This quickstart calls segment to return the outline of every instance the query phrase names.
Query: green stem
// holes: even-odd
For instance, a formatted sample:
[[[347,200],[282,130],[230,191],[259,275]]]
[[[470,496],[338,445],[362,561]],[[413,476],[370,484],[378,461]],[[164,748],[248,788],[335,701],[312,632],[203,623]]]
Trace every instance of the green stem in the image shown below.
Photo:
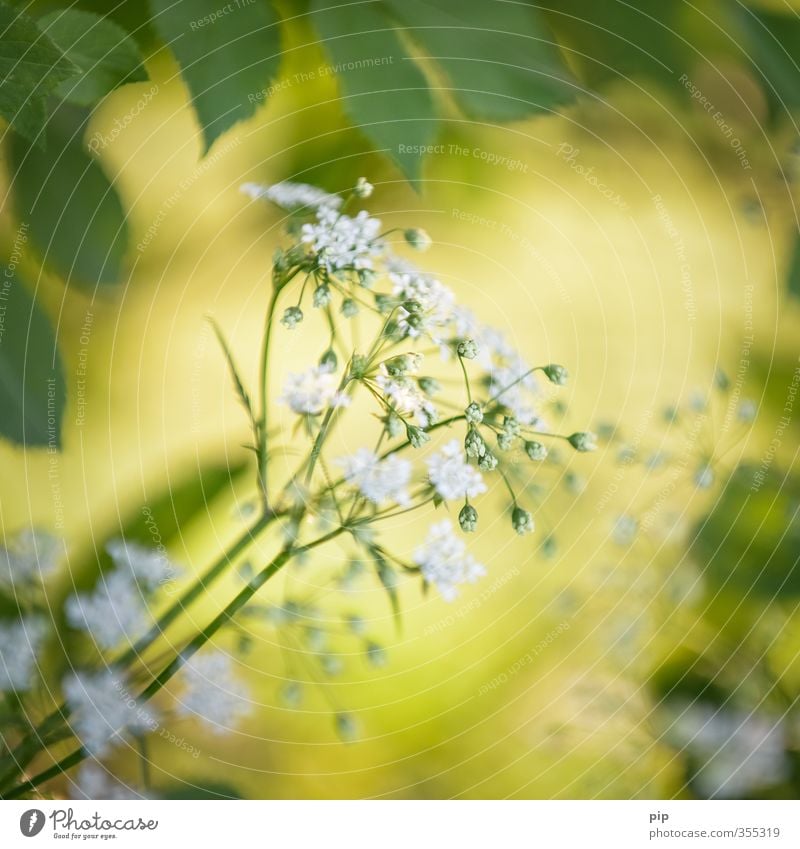
[[[269,354],[274,317],[278,298],[283,285],[276,285],[269,303],[264,331],[261,355],[259,389],[261,396],[260,434],[258,456],[259,467],[258,472],[258,480],[264,513],[269,513],[268,488],[268,395],[269,363]]]

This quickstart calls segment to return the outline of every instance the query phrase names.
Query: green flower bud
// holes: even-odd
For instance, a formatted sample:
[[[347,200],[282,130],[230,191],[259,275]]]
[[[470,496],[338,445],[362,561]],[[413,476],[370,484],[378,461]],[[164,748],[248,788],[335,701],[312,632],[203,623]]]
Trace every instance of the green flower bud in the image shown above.
[[[377,275],[372,269],[360,269],[357,273],[359,280],[359,284],[364,288],[369,289],[374,285]]]
[[[515,531],[520,535],[524,535],[534,531],[534,521],[532,515],[527,511],[517,506],[515,506],[512,512],[512,525]]]
[[[393,438],[398,436],[403,432],[404,424],[401,418],[394,413],[389,413],[385,420],[385,424],[388,435]]]
[[[373,194],[374,186],[363,177],[359,177],[353,190],[354,195],[359,198],[364,199],[368,198]]]
[[[460,527],[466,533],[473,532],[477,529],[478,514],[475,508],[469,504],[465,504],[459,513],[458,519]]]
[[[475,428],[471,427],[468,431],[465,440],[465,449],[467,456],[475,458],[481,458],[486,454],[487,448],[484,440]]]
[[[531,460],[538,461],[543,461],[548,456],[547,448],[542,443],[535,441],[525,441],[525,450],[527,455]]]
[[[422,392],[431,397],[441,391],[441,385],[436,379],[429,377],[419,377],[418,384]]]
[[[590,452],[596,450],[597,446],[596,436],[590,432],[575,432],[567,438],[574,449],[580,452]]]
[[[281,273],[288,267],[287,256],[281,248],[276,248],[273,254],[273,266],[274,272]]]
[[[366,653],[368,662],[373,666],[379,667],[385,666],[387,662],[387,654],[383,647],[374,642],[371,641],[366,643]]]
[[[420,448],[430,441],[430,436],[420,428],[412,425],[407,425],[406,430],[407,438],[411,445],[416,449]]]
[[[341,307],[341,313],[347,318],[351,318],[355,316],[359,313],[359,307],[355,300],[347,298],[343,301]]]
[[[324,352],[320,359],[319,364],[320,368],[327,372],[331,372],[335,371],[338,365],[338,359],[336,354],[333,349],[330,348]]]
[[[299,306],[292,306],[285,310],[281,319],[281,323],[288,329],[294,329],[303,319],[303,313]]]
[[[376,308],[380,313],[385,314],[391,312],[394,308],[396,304],[395,299],[388,295],[384,294],[375,294],[375,302]]]
[[[480,424],[483,420],[483,413],[478,403],[472,401],[465,410],[466,421],[471,424]]]
[[[358,736],[358,729],[355,721],[350,714],[344,713],[337,713],[335,719],[335,724],[338,735],[345,742],[352,742],[356,740]]]
[[[566,384],[568,380],[569,374],[566,368],[557,364],[549,364],[542,369],[547,378],[554,384],[562,386]]]
[[[365,375],[369,362],[366,356],[357,354],[353,356],[351,363],[350,373],[351,379],[362,379]]]
[[[312,301],[314,308],[322,308],[327,307],[330,303],[332,298],[330,288],[324,284],[317,287],[314,292]]]
[[[458,343],[457,352],[459,356],[465,359],[474,360],[478,355],[478,347],[474,340],[468,339],[469,340],[464,340]]]
[[[486,451],[483,456],[481,456],[478,462],[479,468],[484,471],[492,471],[497,468],[498,462],[497,457],[487,450]]]
[[[412,228],[404,231],[404,236],[408,244],[416,250],[421,251],[427,250],[432,245],[432,240],[425,230],[418,228]]]

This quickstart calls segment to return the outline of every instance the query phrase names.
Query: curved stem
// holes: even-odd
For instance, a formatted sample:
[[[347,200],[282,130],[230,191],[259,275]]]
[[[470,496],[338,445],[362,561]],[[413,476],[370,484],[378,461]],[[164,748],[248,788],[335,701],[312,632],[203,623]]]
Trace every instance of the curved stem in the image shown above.
[[[258,449],[258,482],[261,495],[263,509],[265,514],[269,512],[268,489],[268,446],[267,442],[268,424],[268,399],[269,355],[270,345],[275,312],[282,285],[276,285],[269,303],[265,324],[261,354],[259,383],[260,399],[260,429]]]

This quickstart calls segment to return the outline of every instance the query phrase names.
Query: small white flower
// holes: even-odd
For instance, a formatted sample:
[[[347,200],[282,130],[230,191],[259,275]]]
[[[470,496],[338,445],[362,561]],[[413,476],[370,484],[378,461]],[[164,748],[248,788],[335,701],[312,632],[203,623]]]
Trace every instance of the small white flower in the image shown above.
[[[130,571],[116,569],[102,576],[92,592],[73,595],[66,600],[65,609],[68,624],[72,627],[89,633],[100,648],[107,649],[115,648],[122,640],[132,642],[143,634],[152,621],[147,611],[141,589]]]
[[[441,450],[427,459],[430,480],[439,495],[446,500],[460,500],[466,497],[473,498],[485,492],[487,488],[479,471],[466,462],[462,448],[457,440],[451,440]]]
[[[107,769],[98,763],[84,762],[78,770],[75,780],[70,782],[72,789],[72,796],[76,798],[83,798],[91,800],[124,800],[143,799],[143,794],[117,780]]]
[[[319,415],[329,407],[345,406],[349,405],[349,397],[338,390],[339,381],[330,369],[320,366],[314,366],[303,372],[290,374],[287,378],[280,401],[288,405],[293,412],[303,415]]]
[[[337,462],[344,472],[345,479],[356,486],[365,498],[377,505],[387,501],[393,501],[404,507],[410,504],[410,498],[406,488],[411,478],[412,468],[411,463],[395,455],[391,455],[382,460],[368,448],[361,448],[355,454],[340,458]]]
[[[383,243],[378,239],[382,223],[377,219],[370,217],[366,211],[361,211],[354,217],[339,213],[336,209],[323,206],[317,210],[317,224],[304,224],[301,231],[301,241],[310,246],[318,258],[319,263],[331,273],[343,270],[373,270],[373,259],[381,255],[384,249]]]
[[[404,375],[393,377],[389,375],[386,365],[381,363],[375,382],[381,390],[395,413],[401,416],[414,415],[419,426],[424,428],[436,421],[437,413],[433,404],[423,393],[416,382]]]
[[[71,712],[70,723],[74,732],[87,752],[95,756],[102,756],[119,741],[123,732],[142,733],[153,730],[159,724],[154,711],[141,705],[129,691],[125,682],[116,671],[108,669],[99,672],[80,674],[75,673],[68,675],[63,684],[64,696]]]
[[[161,584],[173,579],[179,575],[179,570],[162,551],[132,542],[117,539],[109,542],[105,549],[111,557],[114,564],[118,569],[131,573],[137,581],[149,589],[154,589]]]
[[[324,207],[337,209],[343,201],[339,196],[328,193],[316,187],[307,184],[284,181],[270,186],[265,186],[251,182],[241,184],[240,191],[252,199],[263,199],[268,200],[288,211],[304,207],[317,208]]]
[[[396,261],[393,266],[397,270],[389,272],[389,278],[393,285],[393,294],[407,303],[414,303],[415,311],[400,307],[397,312],[397,321],[400,329],[411,338],[427,335],[436,342],[441,341],[442,329],[452,321],[455,307],[455,297],[452,291],[430,275],[421,274],[409,264],[398,265]]]
[[[27,528],[20,531],[8,543],[6,547],[0,546],[0,579],[12,584],[49,576],[56,570],[64,556],[64,546],[61,540],[45,532],[32,528]]]
[[[435,585],[445,601],[453,601],[459,594],[458,586],[465,583],[472,583],[485,574],[485,568],[468,553],[463,539],[455,534],[453,526],[449,520],[443,520],[430,528],[425,544],[415,552],[414,561],[420,568],[426,581]]]
[[[42,617],[32,616],[21,620],[0,623],[0,692],[23,692],[30,688],[33,675],[38,663],[38,652],[47,632],[46,623]]]
[[[374,186],[363,177],[359,177],[354,188],[354,194],[361,199],[365,199],[370,197],[374,190]]]
[[[231,657],[221,652],[210,652],[205,654],[192,656],[183,669],[185,689],[180,699],[177,710],[180,715],[199,719],[209,726],[213,734],[225,734],[241,718],[251,712],[252,706],[248,689],[233,675]]]

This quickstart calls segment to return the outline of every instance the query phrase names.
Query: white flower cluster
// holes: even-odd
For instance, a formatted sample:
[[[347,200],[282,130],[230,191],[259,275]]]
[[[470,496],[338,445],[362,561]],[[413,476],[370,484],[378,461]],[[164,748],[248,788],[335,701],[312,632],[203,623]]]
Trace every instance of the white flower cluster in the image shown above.
[[[694,778],[700,791],[706,798],[740,798],[767,787],[780,783],[789,777],[791,769],[786,753],[786,734],[782,723],[764,716],[732,708],[718,708],[706,702],[680,706],[675,712],[675,718],[670,733],[679,744],[695,754],[702,763]]]
[[[84,798],[90,800],[126,800],[143,799],[143,794],[117,780],[108,770],[98,763],[86,762],[78,770],[75,780],[71,782],[72,788],[71,796],[77,798]]]
[[[375,378],[375,383],[383,394],[393,413],[402,417],[409,416],[414,416],[416,423],[423,428],[427,428],[437,420],[438,415],[434,405],[423,393],[419,387],[418,383],[406,375],[390,376],[385,365],[381,364],[379,372]]]
[[[316,255],[321,266],[331,274],[344,270],[373,270],[373,260],[383,254],[383,245],[379,238],[381,223],[378,219],[373,218],[365,211],[361,211],[354,218],[342,213],[330,206],[322,206],[317,211],[317,222],[304,224],[301,233],[301,241],[310,247]]]
[[[121,740],[124,732],[139,734],[151,731],[158,726],[157,715],[152,708],[143,706],[129,693],[125,680],[113,668],[97,672],[69,674],[63,683],[64,696],[71,713],[70,723],[75,734],[86,751],[95,756],[102,756]]]
[[[280,401],[288,405],[293,412],[299,415],[319,415],[329,408],[347,406],[350,398],[338,389],[339,381],[331,369],[324,366],[314,366],[303,372],[290,374],[287,378]]]
[[[38,663],[38,654],[47,632],[45,620],[39,616],[33,615],[24,619],[7,622],[0,621],[0,692],[13,692],[20,693],[29,689]]]
[[[373,452],[366,448],[361,448],[351,456],[339,458],[338,464],[343,470],[345,478],[348,482],[356,486],[363,496],[376,505],[389,501],[405,506],[411,503],[407,489],[412,473],[412,466],[410,462],[395,455],[391,455],[382,460]]]
[[[426,581],[435,585],[445,601],[453,601],[459,594],[458,586],[465,583],[473,583],[485,574],[485,568],[468,553],[464,541],[456,534],[450,520],[444,520],[433,525],[430,529],[424,545],[417,549],[414,555],[414,561],[419,566]]]
[[[474,498],[488,490],[480,472],[466,461],[463,449],[457,440],[451,440],[441,450],[427,459],[427,463],[430,481],[439,495],[445,500],[461,500],[465,498]]]
[[[125,641],[133,641],[143,634],[152,621],[147,603],[155,588],[179,574],[176,568],[161,551],[116,539],[106,546],[115,568],[102,575],[92,592],[76,594],[67,599],[65,606],[67,621],[71,627],[88,632],[100,648],[111,649]]]
[[[231,657],[221,652],[217,651],[193,656],[186,664],[183,670],[185,689],[179,700],[177,710],[180,715],[201,720],[215,734],[223,734],[231,730],[237,721],[251,712],[252,704],[247,687],[234,676]]]
[[[18,533],[5,547],[0,546],[0,581],[13,585],[49,576],[56,570],[64,556],[63,542],[47,533],[36,529],[26,528]]]
[[[269,186],[265,186],[251,182],[243,184],[240,188],[242,193],[253,199],[260,199],[267,200],[288,211],[303,208],[314,208],[327,207],[335,209],[341,205],[341,197],[331,194],[308,184],[285,181]]]

